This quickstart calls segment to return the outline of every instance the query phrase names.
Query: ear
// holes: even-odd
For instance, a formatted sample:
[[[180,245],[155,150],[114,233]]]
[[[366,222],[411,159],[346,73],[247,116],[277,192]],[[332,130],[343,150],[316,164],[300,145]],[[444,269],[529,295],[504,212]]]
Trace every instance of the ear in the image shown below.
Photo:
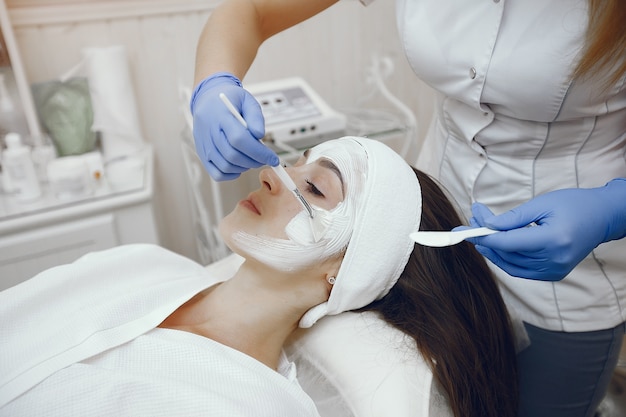
[[[343,253],[342,255],[334,259],[326,261],[329,262],[325,266],[325,276],[324,274],[325,283],[329,291],[331,290],[336,281],[336,278],[338,274],[341,264],[343,260]]]
[[[336,267],[330,268],[326,271],[325,278],[325,280],[329,290],[333,288],[331,287],[335,284],[337,275],[338,275],[340,263],[339,263]]]

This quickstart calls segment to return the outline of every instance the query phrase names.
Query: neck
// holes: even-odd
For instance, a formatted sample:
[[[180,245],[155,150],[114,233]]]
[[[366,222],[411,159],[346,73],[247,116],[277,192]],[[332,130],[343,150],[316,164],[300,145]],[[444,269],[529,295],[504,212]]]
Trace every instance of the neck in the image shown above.
[[[283,277],[274,271],[271,276],[259,270],[258,265],[243,264],[234,277],[200,294],[181,307],[163,323],[163,326],[192,332],[209,338],[240,351],[276,370],[283,345],[287,338],[298,326],[299,319],[309,308],[326,300],[328,293],[311,288],[303,288],[298,276]]]

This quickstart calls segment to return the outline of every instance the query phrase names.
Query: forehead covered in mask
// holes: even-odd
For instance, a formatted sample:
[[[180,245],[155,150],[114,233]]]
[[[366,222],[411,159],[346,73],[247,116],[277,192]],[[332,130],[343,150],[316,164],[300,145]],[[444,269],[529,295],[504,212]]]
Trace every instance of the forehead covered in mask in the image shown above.
[[[344,200],[333,209],[327,212],[322,209],[315,207],[319,215],[325,215],[328,221],[328,227],[323,236],[322,241],[328,248],[328,253],[336,253],[347,246],[360,205],[363,200],[363,190],[367,174],[367,155],[363,147],[357,141],[345,138],[325,142],[313,148],[307,152],[306,164],[312,164],[324,160],[332,162],[337,168],[342,178],[344,186]],[[287,228],[287,235],[293,240],[303,244],[315,243],[312,234],[301,231],[294,233],[297,225],[303,226],[309,232],[310,226],[295,218]],[[300,216],[306,217],[306,213],[301,212]]]

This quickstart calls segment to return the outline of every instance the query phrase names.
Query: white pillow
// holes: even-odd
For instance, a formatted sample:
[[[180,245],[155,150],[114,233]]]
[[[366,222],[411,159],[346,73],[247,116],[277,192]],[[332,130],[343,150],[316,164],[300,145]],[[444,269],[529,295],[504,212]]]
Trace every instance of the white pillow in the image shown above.
[[[439,417],[453,416],[447,402],[437,384],[433,384],[433,375],[414,345],[414,341],[403,333],[387,324],[373,312],[360,313],[346,312],[338,315],[325,317],[309,329],[298,329],[285,349],[289,358],[296,363],[299,381],[303,388],[314,400],[322,417],[410,417],[420,416]]]

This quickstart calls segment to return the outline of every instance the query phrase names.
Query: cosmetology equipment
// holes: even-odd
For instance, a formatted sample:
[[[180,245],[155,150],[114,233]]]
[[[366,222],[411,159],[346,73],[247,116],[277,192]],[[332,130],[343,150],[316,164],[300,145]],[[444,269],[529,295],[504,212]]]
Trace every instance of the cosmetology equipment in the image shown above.
[[[306,149],[326,140],[344,136],[346,127],[346,116],[333,110],[301,77],[293,77],[283,79],[244,86],[257,100],[261,105],[266,124],[266,134],[263,141],[278,153]]]
[[[346,130],[348,135],[363,136],[383,141],[395,150],[407,161],[414,161],[416,157],[414,146],[417,142],[417,121],[412,110],[390,91],[385,82],[393,76],[395,68],[394,61],[390,57],[374,55],[370,65],[364,68],[365,76],[364,95],[359,98],[354,108],[341,108],[340,111],[347,116],[347,125]]]
[[[22,143],[21,136],[17,133],[12,132],[5,135],[6,148],[2,155],[3,179],[8,192],[12,192],[18,200],[23,201],[35,200],[41,196],[41,190],[32,158],[30,147]]]

